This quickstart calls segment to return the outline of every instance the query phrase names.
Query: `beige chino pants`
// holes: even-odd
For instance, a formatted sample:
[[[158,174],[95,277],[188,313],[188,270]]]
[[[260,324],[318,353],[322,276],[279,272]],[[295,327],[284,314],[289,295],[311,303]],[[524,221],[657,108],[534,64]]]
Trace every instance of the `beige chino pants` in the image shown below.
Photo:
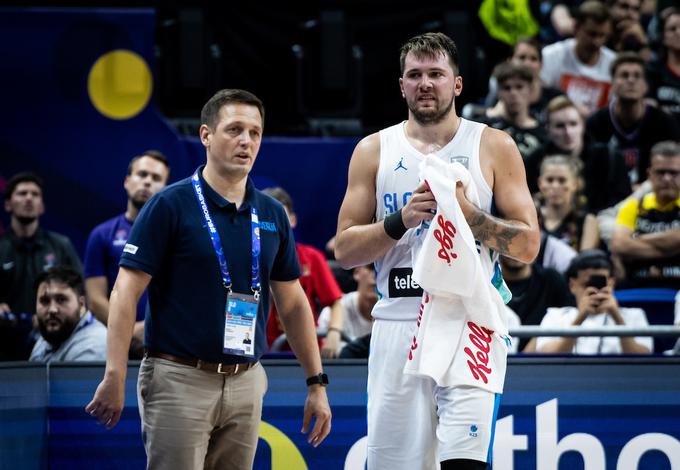
[[[142,425],[142,434],[147,456],[147,469],[157,470],[252,469],[257,445],[263,398],[268,386],[266,374],[261,364],[234,376],[225,376],[158,358],[143,358],[140,367],[137,388],[138,401]]]

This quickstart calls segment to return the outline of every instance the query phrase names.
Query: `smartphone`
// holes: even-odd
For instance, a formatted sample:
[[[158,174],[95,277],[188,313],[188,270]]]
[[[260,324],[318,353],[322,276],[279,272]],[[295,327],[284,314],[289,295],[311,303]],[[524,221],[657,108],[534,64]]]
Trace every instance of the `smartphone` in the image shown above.
[[[603,275],[591,275],[588,279],[585,284],[586,287],[593,287],[597,289],[601,289],[607,286],[607,277]]]

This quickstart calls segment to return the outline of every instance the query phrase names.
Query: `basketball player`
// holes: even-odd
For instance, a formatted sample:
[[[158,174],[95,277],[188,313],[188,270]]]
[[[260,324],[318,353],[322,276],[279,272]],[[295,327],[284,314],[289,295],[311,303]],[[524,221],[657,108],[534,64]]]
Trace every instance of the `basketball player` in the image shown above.
[[[539,249],[539,233],[535,209],[527,187],[523,163],[516,145],[506,133],[457,117],[454,103],[462,88],[456,45],[442,33],[427,33],[410,39],[402,48],[400,88],[409,110],[408,120],[366,137],[356,147],[350,163],[348,188],[339,215],[335,255],[344,269],[375,262],[379,299],[372,312],[375,319],[370,349],[368,389],[368,469],[436,469],[439,461],[442,470],[480,470],[488,467],[498,400],[498,395],[476,387],[438,387],[432,379],[403,374],[403,369],[415,331],[422,291],[411,278],[411,244],[424,230],[414,230],[433,218],[436,202],[425,184],[418,184],[418,163],[430,152],[447,162],[458,161],[469,169],[479,192],[481,208],[467,201],[461,186],[455,189],[455,194],[475,238],[481,245],[481,256],[497,257],[499,253],[527,263],[534,259]],[[494,337],[488,347],[507,347],[500,338]],[[466,332],[451,332],[452,339]],[[489,283],[495,273],[489,272]]]

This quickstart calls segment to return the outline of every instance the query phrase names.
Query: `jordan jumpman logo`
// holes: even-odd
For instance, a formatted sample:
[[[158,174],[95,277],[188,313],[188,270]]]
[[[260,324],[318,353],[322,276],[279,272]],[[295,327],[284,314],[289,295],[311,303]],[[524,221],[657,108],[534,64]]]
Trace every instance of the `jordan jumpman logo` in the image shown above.
[[[401,168],[402,169],[406,171],[408,171],[406,167],[403,165],[403,161],[404,157],[401,157],[401,158],[398,164],[395,168],[394,171],[396,171]]]

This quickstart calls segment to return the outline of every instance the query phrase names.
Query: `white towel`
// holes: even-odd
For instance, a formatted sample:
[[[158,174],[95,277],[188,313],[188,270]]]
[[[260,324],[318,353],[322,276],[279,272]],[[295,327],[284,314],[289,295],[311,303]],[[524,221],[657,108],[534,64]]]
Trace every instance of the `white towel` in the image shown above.
[[[479,206],[477,189],[469,171],[458,163],[447,164],[435,156],[427,155],[420,166],[420,178],[427,183],[437,202],[437,212],[414,259],[413,278],[424,290],[417,331],[404,369],[405,373],[432,377],[439,386],[467,385],[480,387],[496,393],[502,392],[505,374],[507,350],[507,327],[503,300],[491,281],[493,273],[484,268],[474,238],[456,198],[456,182],[462,181],[469,201]]]

